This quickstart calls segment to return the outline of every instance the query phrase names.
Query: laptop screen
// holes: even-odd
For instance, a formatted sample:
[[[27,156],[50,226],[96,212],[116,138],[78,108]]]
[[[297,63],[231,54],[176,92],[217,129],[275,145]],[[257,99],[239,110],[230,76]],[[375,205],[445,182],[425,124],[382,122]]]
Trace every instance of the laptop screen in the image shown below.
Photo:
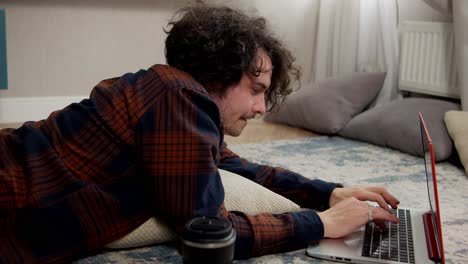
[[[425,169],[426,174],[427,186],[429,201],[430,208],[432,217],[433,227],[435,234],[436,241],[439,252],[441,252],[442,245],[440,228],[441,226],[439,214],[438,210],[439,206],[437,200],[438,202],[438,194],[436,184],[434,181],[436,181],[435,169],[434,154],[432,140],[430,136],[421,114],[420,115],[420,123],[421,131],[422,145],[424,153]]]

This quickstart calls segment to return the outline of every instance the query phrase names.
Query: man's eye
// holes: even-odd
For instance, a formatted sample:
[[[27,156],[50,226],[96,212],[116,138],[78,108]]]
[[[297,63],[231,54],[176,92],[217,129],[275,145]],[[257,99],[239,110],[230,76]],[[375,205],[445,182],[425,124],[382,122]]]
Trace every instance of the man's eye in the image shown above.
[[[257,95],[263,92],[263,89],[257,88],[253,88],[252,90],[252,94]]]

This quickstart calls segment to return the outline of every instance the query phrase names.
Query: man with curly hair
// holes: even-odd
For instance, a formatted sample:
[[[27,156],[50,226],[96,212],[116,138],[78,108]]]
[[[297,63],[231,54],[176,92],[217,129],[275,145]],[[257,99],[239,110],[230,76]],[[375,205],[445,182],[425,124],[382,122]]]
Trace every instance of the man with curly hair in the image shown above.
[[[230,220],[237,233],[235,258],[245,258],[305,247],[307,243],[327,237],[342,237],[368,221],[369,209],[377,221],[398,221],[389,212],[388,206],[397,207],[398,200],[381,187],[337,188],[338,184],[317,180],[311,180],[288,170],[248,162],[229,150],[223,139],[225,134],[237,137],[251,118],[277,106],[291,92],[290,80],[299,78],[299,71],[294,65],[294,57],[269,30],[265,18],[246,15],[227,7],[195,6],[180,10],[180,18],[170,22],[167,30],[166,51],[167,65],[156,65],[148,69],[102,81],[94,88],[89,98],[52,113],[47,119],[36,122],[28,122],[19,128],[0,130],[0,148],[3,156],[0,162],[0,263],[40,263],[65,262],[100,250],[107,244],[126,235],[154,215],[162,216],[179,234],[187,220],[197,216],[217,216]],[[291,213],[250,215],[241,212],[227,211],[223,205],[224,193],[218,168],[237,173],[274,191],[309,209]],[[382,207],[368,208],[365,200],[376,201]]]

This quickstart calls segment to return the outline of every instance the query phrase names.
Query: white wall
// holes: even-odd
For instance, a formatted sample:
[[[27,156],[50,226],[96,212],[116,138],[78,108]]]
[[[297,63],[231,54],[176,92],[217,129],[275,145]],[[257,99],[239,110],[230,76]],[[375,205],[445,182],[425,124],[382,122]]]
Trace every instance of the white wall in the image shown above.
[[[426,21],[439,21],[448,22],[453,20],[449,17],[447,17],[437,11],[433,9],[422,0],[397,0],[399,9],[399,21],[411,20]]]
[[[62,96],[79,95],[87,95],[93,86],[102,79],[118,76],[123,73],[149,67],[156,63],[165,63],[164,54],[164,41],[166,37],[163,28],[174,11],[190,1],[163,1],[141,0],[134,1],[122,0],[100,0],[98,4],[93,1],[79,0],[31,1],[0,1],[0,8],[6,8],[7,51],[9,90],[0,90],[0,97]]]
[[[7,44],[8,76],[9,90],[0,90],[0,122],[11,122],[17,120],[37,119],[46,113],[68,104],[68,101],[87,96],[96,83],[103,79],[121,75],[123,73],[149,67],[157,63],[165,63],[164,52],[164,42],[166,35],[162,30],[175,10],[196,0],[28,0],[0,0],[0,8],[6,8]],[[310,78],[312,57],[315,40],[315,26],[318,16],[320,0],[204,0],[213,3],[223,3],[264,16],[270,21],[273,29],[292,51],[303,70],[303,81]],[[419,0],[398,0],[400,20],[427,20],[444,21],[448,20]],[[63,97],[63,99],[49,101],[41,112],[33,105],[37,98],[41,99],[53,97]],[[24,116],[18,117],[17,112],[26,111]]]
[[[6,8],[7,24],[7,46],[9,90],[0,90],[0,97],[62,96],[87,95],[93,86],[102,79],[117,76],[123,73],[149,67],[156,63],[165,63],[164,52],[164,41],[166,36],[162,29],[175,10],[191,2],[190,0],[169,1],[141,0],[136,1],[120,0],[109,0],[96,3],[90,0],[72,0],[38,1],[30,0],[21,2],[15,1],[0,1],[0,8]],[[311,50],[314,42],[315,28],[309,25],[314,24],[317,16],[317,0],[264,1],[224,1],[208,0],[207,2],[219,3],[223,2],[235,7],[265,16],[270,20],[274,29],[297,56],[299,65],[303,66],[305,74],[310,72]]]
[[[6,8],[7,36],[7,47],[9,90],[0,90],[0,97],[60,96],[87,95],[92,87],[100,80],[143,68],[147,68],[156,63],[164,63],[164,41],[166,36],[162,29],[176,9],[191,2],[191,0],[164,1],[146,0],[102,0],[97,3],[91,0],[31,0],[17,1],[0,1],[0,8]],[[225,3],[249,11],[255,11],[268,19],[279,36],[296,55],[298,64],[303,67],[304,77],[307,80],[311,71],[312,51],[315,40],[315,26],[319,4],[319,0],[290,0],[286,1],[256,0],[210,0],[206,2]],[[447,20],[420,0],[398,0],[400,20],[433,20],[442,21]]]

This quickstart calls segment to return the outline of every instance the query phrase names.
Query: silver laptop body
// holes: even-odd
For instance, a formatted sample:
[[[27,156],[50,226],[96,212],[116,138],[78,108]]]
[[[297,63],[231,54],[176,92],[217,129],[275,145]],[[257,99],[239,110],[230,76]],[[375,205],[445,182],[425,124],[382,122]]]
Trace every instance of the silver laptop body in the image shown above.
[[[337,239],[325,239],[318,242],[310,244],[307,249],[306,254],[310,256],[327,260],[338,261],[352,263],[428,263],[435,264],[428,257],[423,220],[422,216],[426,211],[414,209],[409,209],[411,213],[411,232],[413,240],[413,257],[411,257],[410,250],[407,250],[406,257],[402,257],[401,254],[396,258],[393,256],[387,257],[390,259],[381,259],[370,257],[366,257],[362,256],[364,242],[363,244],[365,225],[351,234],[345,237]],[[402,209],[406,211],[407,209]]]

